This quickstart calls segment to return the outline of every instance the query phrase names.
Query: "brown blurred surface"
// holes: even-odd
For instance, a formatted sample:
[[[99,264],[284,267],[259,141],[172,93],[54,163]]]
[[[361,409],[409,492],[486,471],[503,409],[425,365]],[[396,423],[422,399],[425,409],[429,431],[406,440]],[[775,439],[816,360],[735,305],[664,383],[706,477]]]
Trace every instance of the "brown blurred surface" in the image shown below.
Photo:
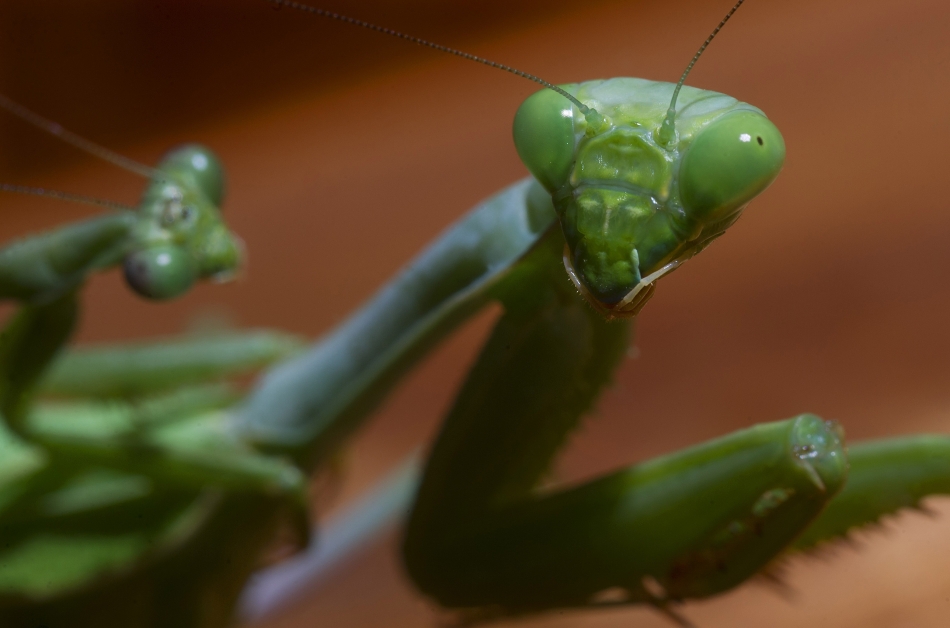
[[[950,120],[950,6],[943,0],[804,0],[797,3],[755,0],[741,10],[695,69],[690,84],[727,92],[763,108],[785,133],[788,162],[779,180],[720,242],[663,283],[638,324],[639,357],[629,362],[559,466],[561,478],[586,476],[758,422],[810,411],[842,421],[853,439],[924,430],[950,431],[950,211]],[[202,141],[220,151],[232,181],[226,211],[251,252],[245,280],[226,287],[204,287],[174,305],[147,305],[124,292],[115,274],[95,280],[88,293],[83,339],[124,338],[179,330],[198,312],[227,312],[242,325],[269,325],[316,336],[343,318],[422,246],[475,202],[524,174],[510,142],[510,117],[533,86],[512,77],[255,2],[34,2],[5,0],[0,10],[0,89],[70,128],[148,162],[181,141]],[[672,80],[726,8],[718,2],[544,2],[416,2],[337,2],[332,6],[507,62],[558,82],[622,75]],[[756,584],[684,611],[701,626],[938,627],[950,624],[950,507],[936,499],[934,519],[908,514],[828,561],[797,561],[790,570],[791,602]],[[349,456],[345,500],[431,433],[491,321],[490,312],[453,339],[408,380],[359,439]],[[333,581],[262,627],[433,626],[435,617],[402,579],[391,540],[345,567]],[[0,178],[134,201],[140,182],[6,120],[0,126]],[[89,211],[2,196],[0,239]],[[646,609],[569,615],[529,622],[530,626],[664,626],[666,621]],[[189,53],[202,72],[180,70]]]

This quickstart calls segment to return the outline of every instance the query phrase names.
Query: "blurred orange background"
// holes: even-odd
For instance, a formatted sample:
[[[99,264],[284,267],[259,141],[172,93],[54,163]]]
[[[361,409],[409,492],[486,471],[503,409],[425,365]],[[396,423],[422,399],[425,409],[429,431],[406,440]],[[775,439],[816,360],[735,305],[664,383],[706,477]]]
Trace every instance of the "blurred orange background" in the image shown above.
[[[785,171],[724,239],[663,283],[638,322],[638,358],[630,360],[559,464],[558,478],[577,479],[749,425],[811,411],[843,422],[852,440],[917,431],[950,432],[950,156],[950,6],[943,0],[799,0],[752,0],[738,13],[693,72],[690,84],[725,92],[761,107],[783,131],[789,152]],[[202,317],[225,317],[242,326],[271,326],[315,337],[345,317],[432,238],[479,200],[525,174],[510,142],[510,122],[518,103],[535,89],[528,82],[369,33],[270,7],[262,0],[4,0],[0,7],[0,91],[74,131],[149,164],[178,142],[199,141],[219,151],[231,178],[225,212],[251,253],[244,280],[228,286],[203,286],[181,301],[155,306],[129,295],[115,273],[95,279],[88,291],[81,340],[111,340],[176,332]],[[621,75],[673,81],[728,6],[707,0],[598,2],[536,1],[328,0],[323,6],[500,60],[559,83]],[[685,614],[703,628],[747,626],[897,627],[950,626],[950,502],[932,500],[935,519],[907,513],[834,552],[834,560],[796,559],[787,572],[791,600],[755,583],[717,599],[686,605]],[[492,321],[490,311],[462,330],[410,377],[357,440],[347,457],[343,504],[432,433]],[[338,576],[259,628],[433,625],[437,614],[413,592],[399,570],[395,533],[338,571]],[[143,183],[3,115],[0,119],[0,180],[135,202]],[[90,209],[4,195],[0,200],[0,241],[90,214]],[[647,609],[561,615],[528,621],[524,626],[665,626],[667,621]]]

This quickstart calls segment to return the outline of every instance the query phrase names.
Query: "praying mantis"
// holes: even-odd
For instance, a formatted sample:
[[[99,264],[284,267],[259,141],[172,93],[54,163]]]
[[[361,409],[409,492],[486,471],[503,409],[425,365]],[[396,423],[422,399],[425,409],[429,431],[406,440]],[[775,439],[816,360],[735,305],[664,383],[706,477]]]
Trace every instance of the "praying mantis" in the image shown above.
[[[589,329],[602,344],[599,348],[606,350],[606,359],[592,362],[590,368],[609,371],[619,351],[626,346],[624,323],[601,324],[602,315],[583,305],[565,279],[561,241],[557,237],[553,214],[540,197],[532,208],[525,205],[526,187],[522,185],[512,189],[441,240],[424,259],[432,266],[446,271],[446,284],[435,283],[433,292],[420,291],[417,296],[429,309],[412,309],[416,304],[406,302],[406,283],[396,285],[381,296],[375,309],[370,307],[311,353],[272,372],[242,408],[233,414],[245,437],[271,450],[292,454],[305,469],[315,467],[354,431],[370,406],[392,385],[392,379],[438,335],[487,300],[500,297],[505,300],[506,310],[521,318],[504,318],[481,361],[496,359],[506,333],[514,337],[523,332],[521,325],[545,307],[537,307],[547,299],[564,300],[563,313],[558,306],[551,311],[551,329],[537,328],[539,336],[527,338],[528,347],[524,353],[509,357],[510,365],[502,361],[501,367],[523,372],[521,360],[530,366],[538,360],[544,349],[559,346],[543,334],[559,337],[558,324],[564,329]],[[426,554],[433,551],[424,547],[429,530],[454,535],[451,517],[439,514],[436,509],[446,496],[438,493],[432,499],[433,489],[424,488],[420,503],[413,517],[407,544],[423,545],[421,550],[415,551],[407,547],[411,570],[424,589],[451,606],[456,605],[454,597],[477,594],[475,602],[463,599],[460,606],[477,608],[473,616],[528,612],[563,606],[575,606],[592,603],[590,598],[602,591],[561,591],[546,599],[549,589],[539,584],[537,572],[522,579],[541,599],[534,598],[523,590],[513,593],[515,600],[504,599],[499,592],[469,583],[452,591],[451,578],[455,572],[462,583],[474,573],[473,569],[448,569],[443,565],[429,566]],[[530,406],[532,398],[528,384],[498,397],[478,392],[478,385],[496,387],[504,384],[496,382],[480,383],[495,369],[479,366],[473,375],[473,383],[465,388],[453,414],[505,417],[505,412],[527,417],[532,415]],[[872,467],[880,470],[885,463],[932,472],[934,479],[939,479],[939,469],[921,467],[920,448],[937,447],[931,455],[937,461],[946,457],[939,452],[939,440],[934,443],[900,442],[869,449],[866,454]],[[649,601],[667,610],[669,586],[653,574],[655,582],[636,577],[634,582],[623,582],[631,599],[602,600],[601,603]],[[671,458],[655,462],[662,478],[668,473],[672,494],[683,488],[675,473],[678,469],[695,463],[701,452],[691,451],[683,454],[687,458]],[[787,503],[790,496],[756,489],[749,508],[769,512]],[[560,354],[556,348],[543,364],[551,367],[552,372],[538,372],[544,386],[552,386],[562,364],[557,360],[564,357],[569,365],[577,365],[578,355]],[[510,552],[496,559],[486,552],[474,532],[462,531],[470,537],[459,551],[477,553],[468,560],[505,561],[513,558]],[[817,431],[831,442],[836,438],[835,432],[822,432],[823,428],[813,419],[806,418],[773,429],[776,435],[786,430]],[[288,396],[271,392],[295,380],[309,382],[308,396]],[[887,494],[882,488],[889,481],[900,480],[898,474],[879,471],[884,477],[866,481],[865,490],[870,487],[881,495]],[[464,465],[463,469],[472,469],[473,461],[440,454],[438,448],[431,464]],[[725,441],[709,445],[710,451],[721,452],[732,447],[749,448],[750,434],[737,435],[740,445]],[[367,344],[364,353],[350,351],[351,364],[340,358],[344,353],[333,345],[352,347],[356,338]],[[479,247],[466,249],[472,233],[481,233],[482,239],[476,242],[491,242],[492,246],[480,251]],[[851,451],[853,469],[845,489],[855,486],[860,457]],[[747,568],[753,570],[772,555],[768,552],[760,553],[753,548],[754,559]],[[511,521],[527,525],[536,514],[515,512]],[[591,396],[606,377],[603,373],[593,373],[591,388],[586,394]],[[531,471],[521,471],[522,477],[511,480],[516,484],[529,485],[534,483]],[[501,234],[490,230],[491,223],[486,216],[510,220],[499,224],[504,227]],[[528,558],[519,563],[526,568],[544,569],[544,564]],[[821,480],[827,494],[833,492],[834,482],[827,476]],[[491,408],[479,409],[479,402],[502,404],[501,411]],[[833,525],[819,534],[812,541],[841,530]],[[585,583],[585,587],[611,588],[594,579]],[[590,534],[573,534],[577,543],[590,538]],[[489,532],[504,536],[505,530],[493,531],[501,522],[489,526]],[[892,503],[878,505],[879,511],[886,511],[896,505]],[[460,475],[447,472],[441,478],[458,480]],[[580,408],[590,403],[590,399],[574,401]],[[582,353],[590,349],[581,345],[570,348]],[[799,494],[805,492],[810,485],[806,483],[796,489]],[[490,269],[492,277],[477,273],[481,269]],[[862,520],[875,517],[873,513],[861,513]],[[492,542],[488,547],[501,549],[505,545]],[[785,530],[785,538],[795,535],[795,530]],[[410,273],[406,279],[411,287],[415,282]],[[311,413],[301,417],[300,406]],[[439,584],[449,589],[441,591],[434,589]],[[535,247],[535,241],[552,238]],[[239,487],[239,483],[233,486],[221,485],[223,489]],[[581,556],[591,552],[579,548]],[[583,571],[576,563],[565,563]],[[426,510],[436,513],[427,519]],[[700,572],[699,580],[710,577]],[[760,499],[768,493],[768,498],[760,504]],[[517,527],[508,534],[519,534]],[[564,435],[551,437],[556,442]],[[213,480],[204,479],[213,488]],[[562,575],[558,580],[569,584]],[[321,382],[314,391],[314,381]],[[426,576],[430,569],[436,576]],[[609,570],[592,569],[595,573]],[[567,381],[577,373],[569,373]],[[578,338],[584,334],[569,334]],[[840,452],[832,446],[836,456]],[[532,257],[525,256],[528,249]],[[940,490],[932,487],[927,491]]]

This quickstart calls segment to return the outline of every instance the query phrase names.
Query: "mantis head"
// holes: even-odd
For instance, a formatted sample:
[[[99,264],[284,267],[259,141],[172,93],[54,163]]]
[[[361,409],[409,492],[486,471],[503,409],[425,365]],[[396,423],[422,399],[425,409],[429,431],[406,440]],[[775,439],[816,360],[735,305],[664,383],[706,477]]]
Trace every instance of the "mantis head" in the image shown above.
[[[615,79],[563,86],[606,119],[606,123],[595,128],[570,103],[547,89],[527,98],[514,119],[515,146],[528,169],[551,196],[566,240],[565,265],[579,292],[596,308],[611,318],[635,316],[652,293],[652,283],[706,246],[736,220],[744,207],[774,181],[784,163],[785,147],[780,131],[757,109],[722,94],[690,88],[684,89],[671,141],[662,142],[665,104],[674,85],[639,79]]]
[[[57,236],[57,241],[36,241],[25,249],[60,255],[63,249],[69,251],[67,263],[60,261],[46,281],[15,288],[21,296],[55,293],[84,279],[89,272],[110,267],[122,260],[128,285],[143,297],[160,300],[174,298],[186,292],[196,280],[206,278],[224,281],[236,274],[243,256],[242,242],[228,230],[219,210],[225,191],[224,170],[218,158],[207,148],[197,145],[186,145],[169,153],[156,168],[146,166],[87,140],[0,94],[0,108],[81,150],[125,170],[149,179],[150,183],[138,208],[131,208],[115,202],[50,190],[0,183],[0,192],[11,192],[99,206],[119,212],[118,219],[83,225]],[[14,264],[9,257],[6,265]]]
[[[222,218],[219,206],[224,197],[225,185],[224,171],[217,157],[207,148],[196,145],[186,145],[169,153],[158,166],[159,176],[155,178],[147,189],[139,209],[141,219],[133,234],[134,243],[123,263],[126,281],[137,293],[148,298],[160,300],[173,298],[185,292],[199,279],[227,280],[237,272],[243,256],[240,240],[230,232]]]
[[[743,208],[774,181],[784,163],[785,147],[781,134],[759,109],[722,94],[683,86],[686,77],[705,47],[741,4],[740,0],[698,51],[677,84],[624,78],[561,86],[570,99],[548,89],[530,96],[515,114],[514,139],[520,157],[537,181],[550,193],[566,239],[565,267],[576,288],[593,306],[610,318],[635,316],[653,293],[655,281],[707,246],[737,219]]]

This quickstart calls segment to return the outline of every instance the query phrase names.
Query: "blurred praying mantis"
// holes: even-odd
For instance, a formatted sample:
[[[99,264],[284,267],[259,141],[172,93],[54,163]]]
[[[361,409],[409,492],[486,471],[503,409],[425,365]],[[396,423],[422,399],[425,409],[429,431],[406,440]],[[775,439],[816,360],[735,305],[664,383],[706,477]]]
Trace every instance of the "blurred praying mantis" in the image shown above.
[[[21,241],[0,251],[1,294],[22,304],[0,341],[0,407],[6,420],[0,472],[0,535],[0,615],[7,626],[220,626],[229,623],[237,594],[287,507],[299,514],[303,476],[323,466],[405,373],[445,335],[489,302],[501,302],[504,312],[458,397],[431,455],[405,537],[405,561],[413,580],[430,597],[473,621],[554,609],[648,603],[675,617],[673,603],[729,590],[788,551],[805,549],[947,488],[950,442],[934,435],[845,447],[838,426],[807,415],[746,430],[564,490],[536,488],[551,461],[609,379],[629,343],[630,319],[648,302],[657,281],[721,235],[778,173],[785,155],[781,135],[759,110],[721,94],[638,79],[613,79],[546,89],[528,99],[516,116],[515,140],[532,177],[486,201],[434,243],[364,308],[306,353],[271,369],[241,404],[223,388],[199,384],[290,356],[295,342],[270,333],[60,352],[76,319],[76,295],[89,273],[122,263],[130,287],[147,298],[172,298],[201,278],[235,271],[240,249],[219,218],[224,178],[213,154],[189,146],[144,172],[151,180],[141,206]]]

